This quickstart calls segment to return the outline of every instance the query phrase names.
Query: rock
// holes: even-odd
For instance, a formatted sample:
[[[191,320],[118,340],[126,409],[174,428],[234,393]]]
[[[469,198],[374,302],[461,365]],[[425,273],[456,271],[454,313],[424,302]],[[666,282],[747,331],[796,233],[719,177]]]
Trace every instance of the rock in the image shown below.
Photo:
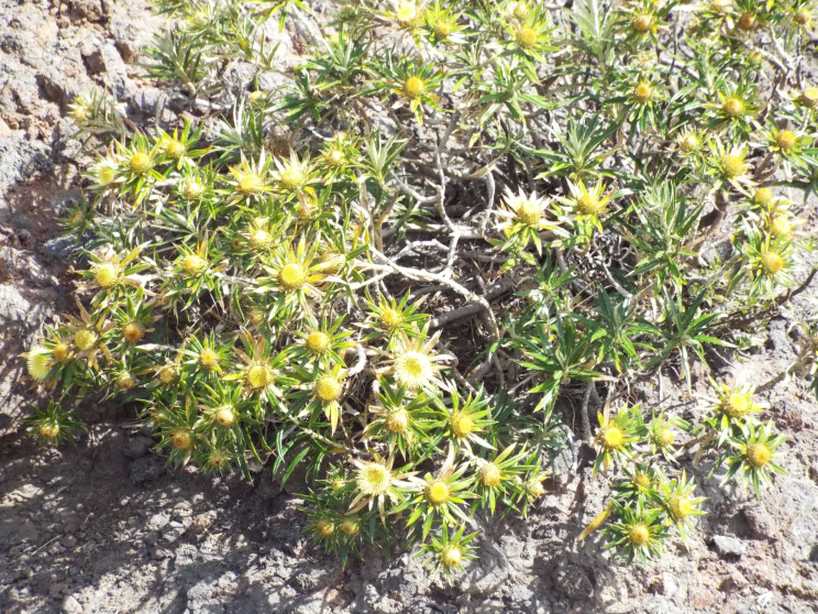
[[[787,321],[783,318],[775,318],[770,321],[768,335],[775,351],[782,355],[787,356],[792,353],[792,344],[790,339],[787,334]]]
[[[135,459],[140,458],[148,454],[153,443],[153,439],[142,435],[136,435],[129,438],[122,448],[122,453],[128,458]]]
[[[72,595],[68,595],[63,601],[61,606],[63,614],[81,614],[85,611],[76,598]]]
[[[588,598],[594,592],[594,582],[588,571],[581,566],[566,559],[562,559],[557,566],[552,575],[552,584],[561,595],[573,601],[581,601]]]
[[[82,58],[89,75],[95,75],[104,72],[106,67],[101,50],[98,48],[85,47],[81,52]]]
[[[735,537],[720,535],[715,535],[712,539],[713,545],[718,553],[723,557],[741,557],[746,551],[747,547],[745,543]]]
[[[101,21],[108,16],[109,12],[108,6],[100,0],[69,0],[69,6],[72,16],[81,19],[85,19],[92,22],[96,22]]]
[[[159,512],[151,516],[148,520],[145,526],[148,530],[153,531],[161,531],[170,521],[169,515],[163,512]]]
[[[164,471],[164,463],[159,459],[152,456],[141,457],[136,459],[129,465],[129,478],[134,485],[141,485],[152,481],[158,478]]]

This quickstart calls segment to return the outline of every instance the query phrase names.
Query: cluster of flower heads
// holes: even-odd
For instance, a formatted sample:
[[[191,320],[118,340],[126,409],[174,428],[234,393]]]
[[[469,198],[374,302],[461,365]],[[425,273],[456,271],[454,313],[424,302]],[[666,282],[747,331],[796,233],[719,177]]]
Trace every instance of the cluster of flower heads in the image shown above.
[[[275,64],[264,43],[265,23],[274,12],[304,21],[315,17],[306,2],[281,2],[268,12],[242,0],[157,1],[180,22],[151,52],[151,74],[194,95],[220,85],[220,68],[236,53],[258,71],[231,114],[128,135],[117,106],[101,94],[78,98],[68,111],[82,131],[98,137],[120,135],[85,173],[89,198],[70,213],[66,224],[83,245],[76,313],[50,329],[26,355],[31,378],[55,391],[55,399],[33,417],[32,429],[47,441],[60,441],[82,428],[68,408],[73,399],[135,403],[171,459],[216,471],[241,471],[269,462],[281,481],[301,472],[314,539],[344,557],[363,544],[381,544],[408,533],[443,570],[454,570],[473,557],[479,513],[513,508],[523,513],[544,493],[545,468],[565,401],[601,404],[596,385],[621,400],[630,381],[672,367],[690,382],[693,359],[706,363],[710,347],[734,347],[735,322],[766,313],[794,279],[809,244],[805,208],[785,196],[782,186],[809,187],[817,167],[818,92],[789,61],[810,41],[814,4],[806,0],[631,0],[615,4],[583,0],[566,9],[531,1],[400,0],[341,3],[318,31],[319,38],[275,92],[262,86]],[[756,489],[778,466],[773,460],[781,436],[753,416],[761,411],[749,389],[724,389],[706,417],[651,414],[638,404],[599,413],[596,469],[613,468],[611,501],[582,535],[599,528],[607,542],[628,558],[655,555],[666,537],[683,533],[703,506],[684,467],[703,457],[722,477],[745,476]],[[466,339],[424,309],[441,298],[470,301],[462,313],[486,316]],[[483,272],[521,290],[493,315]],[[572,426],[592,436],[587,414]],[[274,133],[285,123],[290,128],[283,145]]]
[[[708,466],[710,475],[718,474],[723,483],[736,478],[750,485],[757,495],[772,475],[784,471],[775,461],[776,449],[785,441],[771,421],[764,423],[756,417],[766,409],[755,400],[754,389],[745,385],[730,386],[712,382],[713,396],[702,420],[694,425],[676,416],[657,414],[646,422],[639,406],[620,408],[612,417],[600,413],[595,442],[598,452],[595,469],[615,469],[610,500],[581,533],[580,540],[600,529],[605,542],[625,559],[644,560],[661,553],[664,543],[674,533],[684,540],[696,517],[703,515],[705,498],[695,496],[695,481],[688,477],[679,460],[691,454],[694,464]]]

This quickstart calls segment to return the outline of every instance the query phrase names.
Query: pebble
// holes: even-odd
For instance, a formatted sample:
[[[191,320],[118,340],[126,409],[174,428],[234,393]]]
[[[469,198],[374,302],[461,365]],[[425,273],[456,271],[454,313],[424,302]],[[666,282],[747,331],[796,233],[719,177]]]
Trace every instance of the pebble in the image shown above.
[[[65,614],[83,614],[83,609],[81,605],[75,597],[70,595],[63,600],[62,605],[62,612]]]
[[[713,547],[714,545],[716,551],[723,557],[730,556],[741,557],[746,551],[747,547],[745,543],[735,537],[720,535],[715,535],[712,539]]]

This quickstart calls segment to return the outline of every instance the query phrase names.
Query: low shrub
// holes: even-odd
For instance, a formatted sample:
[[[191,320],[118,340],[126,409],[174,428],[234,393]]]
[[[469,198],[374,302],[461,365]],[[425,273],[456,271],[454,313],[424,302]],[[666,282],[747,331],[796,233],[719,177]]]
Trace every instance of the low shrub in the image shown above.
[[[594,470],[611,488],[609,501],[586,529],[627,560],[655,556],[668,540],[683,539],[707,506],[693,478],[707,474],[744,481],[757,491],[774,472],[782,439],[749,381],[718,381],[713,369],[757,347],[759,326],[812,280],[809,210],[791,194],[815,188],[818,153],[814,145],[818,91],[804,62],[815,8],[810,0],[576,1],[565,7],[522,1],[270,2],[156,0],[173,24],[146,53],[148,74],[166,87],[180,119],[135,129],[104,92],[77,99],[70,114],[100,157],[85,170],[86,199],[65,222],[80,244],[76,313],[49,329],[27,355],[30,376],[54,393],[30,426],[44,441],[57,442],[82,428],[72,408],[86,402],[136,406],[171,462],[248,476],[268,466],[281,483],[300,474],[313,538],[345,559],[364,545],[415,545],[443,572],[455,571],[472,558],[484,518],[511,510],[524,515],[544,495],[554,462],[575,435],[595,448]],[[686,387],[709,376],[713,397],[666,409],[643,392],[662,375]],[[808,331],[794,372],[815,370],[816,335]],[[294,59],[275,43],[285,26],[303,52]]]

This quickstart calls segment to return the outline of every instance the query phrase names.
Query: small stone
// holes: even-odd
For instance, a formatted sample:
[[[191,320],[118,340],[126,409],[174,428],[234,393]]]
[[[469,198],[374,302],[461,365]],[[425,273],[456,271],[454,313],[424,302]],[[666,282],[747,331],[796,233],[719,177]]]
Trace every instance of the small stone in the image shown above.
[[[741,557],[746,551],[746,544],[734,537],[721,535],[717,535],[713,537],[712,542],[715,549],[721,556],[726,557],[732,556],[737,557]]]
[[[105,71],[105,64],[101,50],[98,48],[92,48],[88,47],[83,49],[81,52],[82,58],[89,75],[94,75],[99,74]]]
[[[72,595],[68,595],[62,602],[62,612],[66,614],[82,614],[83,610],[81,605],[76,598]]]
[[[159,531],[163,529],[170,521],[169,516],[165,513],[159,512],[150,517],[146,524],[146,528],[152,531]]]
[[[127,457],[133,459],[141,458],[147,454],[153,444],[153,440],[149,437],[141,435],[137,435],[128,439],[122,449],[122,453]]]
[[[135,459],[129,466],[129,475],[131,482],[135,485],[141,485],[152,481],[158,478],[164,471],[164,465],[161,460],[153,456],[146,456],[144,457]]]

